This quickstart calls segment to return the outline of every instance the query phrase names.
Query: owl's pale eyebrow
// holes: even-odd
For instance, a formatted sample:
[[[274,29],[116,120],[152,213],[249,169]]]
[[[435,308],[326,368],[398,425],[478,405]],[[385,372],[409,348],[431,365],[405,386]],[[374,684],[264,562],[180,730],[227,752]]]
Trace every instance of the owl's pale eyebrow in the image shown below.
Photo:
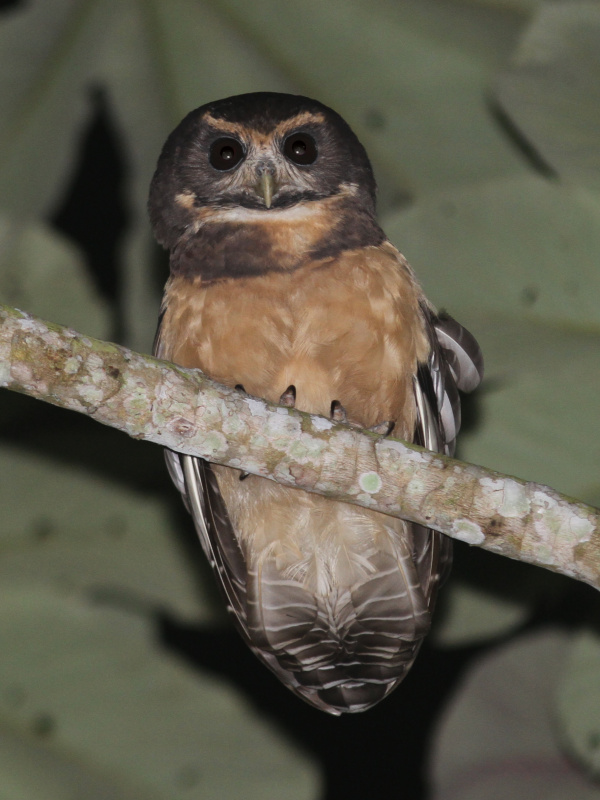
[[[283,120],[273,127],[273,129],[267,132],[259,131],[251,125],[247,125],[241,122],[230,122],[221,118],[217,118],[208,112],[204,116],[203,121],[212,128],[215,135],[222,134],[234,135],[238,137],[244,136],[255,137],[261,134],[270,138],[272,135],[283,137],[287,133],[306,125],[323,125],[326,121],[325,116],[319,112],[310,112],[306,111],[284,120]]]
[[[243,127],[239,123],[229,122],[221,118],[214,118],[208,111],[203,118],[203,122],[214,129],[215,134],[224,133],[234,134],[238,137],[242,128]]]
[[[320,113],[304,112],[295,116],[280,122],[273,131],[276,136],[283,137],[287,134],[300,128],[310,126],[320,126],[326,122],[324,115]]]

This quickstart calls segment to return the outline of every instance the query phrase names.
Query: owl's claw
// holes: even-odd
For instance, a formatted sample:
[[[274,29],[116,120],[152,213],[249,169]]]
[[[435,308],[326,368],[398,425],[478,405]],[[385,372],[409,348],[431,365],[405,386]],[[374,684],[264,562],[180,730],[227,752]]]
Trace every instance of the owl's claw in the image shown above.
[[[296,400],[296,389],[294,385],[290,385],[281,395],[279,399],[279,404],[286,407],[294,408]]]
[[[363,427],[353,422],[349,422],[346,411],[339,401],[335,400],[331,404],[331,410],[330,417],[333,421],[345,424],[349,424],[353,427]],[[388,436],[393,430],[395,423],[391,420],[385,420],[367,428],[367,430],[376,434],[383,436]]]
[[[386,436],[390,435],[394,428],[396,422],[389,420],[385,420],[381,422],[367,428],[367,430],[374,433],[382,436]]]
[[[348,423],[347,415],[345,409],[338,400],[334,400],[331,404],[330,417],[333,421],[346,424]]]

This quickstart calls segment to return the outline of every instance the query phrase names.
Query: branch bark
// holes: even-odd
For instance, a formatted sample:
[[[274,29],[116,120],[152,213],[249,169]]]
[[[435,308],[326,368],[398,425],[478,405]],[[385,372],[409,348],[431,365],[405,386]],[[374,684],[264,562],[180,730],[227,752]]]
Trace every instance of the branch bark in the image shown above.
[[[186,369],[84,335],[0,304],[0,385],[91,417],[136,438],[148,440],[180,452],[253,473],[284,484],[407,519],[500,554],[560,572],[600,588],[600,511],[551,489],[426,451],[419,447],[350,428],[324,418],[281,407],[216,384],[198,371]]]

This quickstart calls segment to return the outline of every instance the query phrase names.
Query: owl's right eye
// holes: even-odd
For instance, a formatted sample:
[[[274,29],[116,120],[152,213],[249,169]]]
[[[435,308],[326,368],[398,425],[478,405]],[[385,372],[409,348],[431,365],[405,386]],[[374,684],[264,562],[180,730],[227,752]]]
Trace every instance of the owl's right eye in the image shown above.
[[[213,142],[211,146],[209,160],[211,165],[216,169],[220,171],[225,171],[233,169],[242,161],[245,156],[244,149],[240,141],[231,137],[221,137]]]

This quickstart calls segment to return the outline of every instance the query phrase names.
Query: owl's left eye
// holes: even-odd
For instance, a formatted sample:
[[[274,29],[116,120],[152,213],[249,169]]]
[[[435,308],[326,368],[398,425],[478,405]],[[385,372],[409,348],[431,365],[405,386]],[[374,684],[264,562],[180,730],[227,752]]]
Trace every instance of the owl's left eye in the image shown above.
[[[230,137],[221,137],[213,142],[211,146],[209,160],[211,165],[216,169],[220,171],[225,171],[230,170],[237,166],[245,157],[245,153],[241,142],[234,138]]]
[[[309,165],[315,162],[318,154],[316,142],[312,136],[305,132],[298,132],[290,135],[286,138],[283,144],[283,151],[286,157],[295,164],[302,165]]]

